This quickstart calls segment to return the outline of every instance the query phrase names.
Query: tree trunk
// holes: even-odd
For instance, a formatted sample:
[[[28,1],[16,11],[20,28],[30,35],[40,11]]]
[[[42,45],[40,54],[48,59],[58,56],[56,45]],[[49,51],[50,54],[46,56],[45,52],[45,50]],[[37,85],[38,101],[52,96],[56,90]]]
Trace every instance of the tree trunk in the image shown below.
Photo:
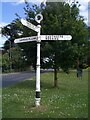
[[[58,86],[57,81],[57,70],[55,66],[54,71],[54,87],[57,87]]]
[[[55,51],[55,55],[54,64],[54,87],[57,87],[58,86],[57,75],[57,62],[56,53]]]

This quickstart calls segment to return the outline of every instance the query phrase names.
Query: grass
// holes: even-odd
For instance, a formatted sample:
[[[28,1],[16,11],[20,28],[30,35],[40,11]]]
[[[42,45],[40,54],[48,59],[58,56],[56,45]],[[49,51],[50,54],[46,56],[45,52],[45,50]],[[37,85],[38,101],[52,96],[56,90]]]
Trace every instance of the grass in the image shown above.
[[[1,98],[2,94],[2,89],[0,87],[0,120],[2,117],[2,96]]]
[[[41,106],[37,108],[35,106],[35,78],[30,79],[32,80],[27,80],[20,83],[7,88],[3,88],[2,93],[3,91],[2,101],[3,99],[2,112],[3,118],[87,118],[88,116],[88,72],[86,71],[84,71],[83,80],[78,79],[76,76],[76,75],[75,71],[71,71],[70,74],[66,74],[62,72],[58,73],[58,87],[56,88],[53,87],[53,73],[45,73],[41,75]]]

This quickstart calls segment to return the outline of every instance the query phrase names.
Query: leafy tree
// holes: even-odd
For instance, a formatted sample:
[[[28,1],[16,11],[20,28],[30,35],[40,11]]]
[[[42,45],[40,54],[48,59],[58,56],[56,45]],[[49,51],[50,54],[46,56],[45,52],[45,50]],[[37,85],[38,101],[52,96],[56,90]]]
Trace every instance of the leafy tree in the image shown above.
[[[72,4],[72,6],[68,5],[70,4],[62,3],[47,3],[46,7],[45,8],[42,13],[43,13],[44,17],[42,30],[42,34],[50,34],[48,35],[55,34],[60,34],[65,35],[71,34],[73,38],[72,39],[71,41],[62,41],[48,42],[41,46],[45,46],[47,49],[47,46],[49,46],[47,50],[45,49],[43,53],[41,53],[47,56],[45,57],[48,57],[51,64],[51,60],[52,58],[52,63],[54,70],[55,77],[54,80],[54,86],[57,86],[57,72],[59,68],[61,68],[66,72],[68,72],[68,68],[75,66],[77,58],[78,60],[79,58],[80,62],[84,62],[86,58],[88,49],[88,42],[87,35],[88,37],[87,30],[87,26],[85,25],[83,17],[79,15],[79,7],[78,3],[76,4]]]
[[[12,50],[7,50],[7,53],[6,51],[4,55],[3,53],[2,59],[2,63],[3,71],[12,69],[19,70],[17,71],[25,69],[26,65],[26,61],[27,59],[23,52],[19,46],[17,46],[12,48],[10,49]],[[11,57],[10,55],[11,53]]]
[[[83,17],[79,15],[79,3],[74,4],[72,3],[71,7],[69,4],[65,3],[46,3],[46,6],[42,4],[40,6],[34,5],[31,8],[28,2],[26,2],[26,7],[24,8],[25,12],[26,20],[27,20],[35,25],[37,25],[37,24],[34,19],[36,14],[41,12],[43,14],[44,18],[40,25],[42,25],[41,34],[53,35],[51,34],[58,35],[68,35],[68,34],[72,35],[72,40],[70,41],[51,41],[42,42],[41,45],[41,67],[45,68],[46,67],[54,68],[54,77],[55,75],[54,82],[54,86],[57,86],[57,72],[59,68],[61,68],[66,72],[68,73],[68,69],[75,66],[77,59],[81,60],[80,61],[80,62],[84,62],[87,56],[88,45],[87,32],[87,26],[85,25]],[[8,35],[9,34],[12,41],[16,38],[30,36],[36,35],[36,32],[33,31],[22,25],[20,21],[20,17],[17,13],[17,16],[18,18],[12,22],[9,26],[9,28],[7,25],[6,28],[8,27],[9,29],[10,30],[6,30],[4,27],[3,33],[4,35]],[[23,43],[19,45],[22,49],[23,48],[25,53],[27,57],[27,64],[35,66],[36,56],[36,42],[32,43]],[[14,28],[12,33],[12,30],[13,26],[15,26],[15,28]]]
[[[10,63],[9,58],[9,57],[8,53],[4,53],[6,54],[3,54],[2,59],[2,71],[9,70]]]
[[[27,58],[26,57],[23,52],[21,48],[17,46],[18,47],[13,47],[11,52],[12,56],[11,58],[12,62],[12,66],[14,69],[21,70],[25,69],[26,63]]]

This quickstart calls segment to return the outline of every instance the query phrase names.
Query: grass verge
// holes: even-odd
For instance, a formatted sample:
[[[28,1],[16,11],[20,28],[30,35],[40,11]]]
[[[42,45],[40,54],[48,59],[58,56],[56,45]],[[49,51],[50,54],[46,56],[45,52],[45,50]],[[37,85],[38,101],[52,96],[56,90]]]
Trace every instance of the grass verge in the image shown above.
[[[41,75],[41,106],[37,108],[35,106],[35,78],[30,79],[32,80],[27,80],[20,83],[7,88],[3,88],[2,93],[3,93],[2,98],[3,102],[2,103],[2,114],[3,118],[87,118],[88,116],[88,72],[84,70],[83,79],[81,80],[76,77],[76,75],[75,71],[71,71],[70,74],[66,74],[62,72],[58,73],[58,87],[56,88],[53,87],[53,77],[54,79],[53,73],[45,73]]]

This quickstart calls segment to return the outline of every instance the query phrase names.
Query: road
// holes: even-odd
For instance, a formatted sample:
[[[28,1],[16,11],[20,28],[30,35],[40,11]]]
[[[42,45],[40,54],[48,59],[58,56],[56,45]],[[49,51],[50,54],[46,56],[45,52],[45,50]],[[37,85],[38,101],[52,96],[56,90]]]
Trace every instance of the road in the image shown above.
[[[32,72],[23,72],[15,73],[3,74],[2,77],[2,87],[7,87],[13,84],[15,84],[21,81],[25,80],[29,78],[33,78],[31,77],[35,76],[35,72],[34,71]]]
[[[9,86],[17,83],[24,80],[29,79],[35,76],[35,71],[29,72],[31,71],[24,71],[26,72],[12,73],[6,74],[2,74],[2,85],[0,82],[0,88],[1,86],[4,87],[8,87]],[[41,70],[41,73],[51,72],[54,70],[51,69],[47,69],[49,70]],[[1,79],[1,74],[0,77]]]

